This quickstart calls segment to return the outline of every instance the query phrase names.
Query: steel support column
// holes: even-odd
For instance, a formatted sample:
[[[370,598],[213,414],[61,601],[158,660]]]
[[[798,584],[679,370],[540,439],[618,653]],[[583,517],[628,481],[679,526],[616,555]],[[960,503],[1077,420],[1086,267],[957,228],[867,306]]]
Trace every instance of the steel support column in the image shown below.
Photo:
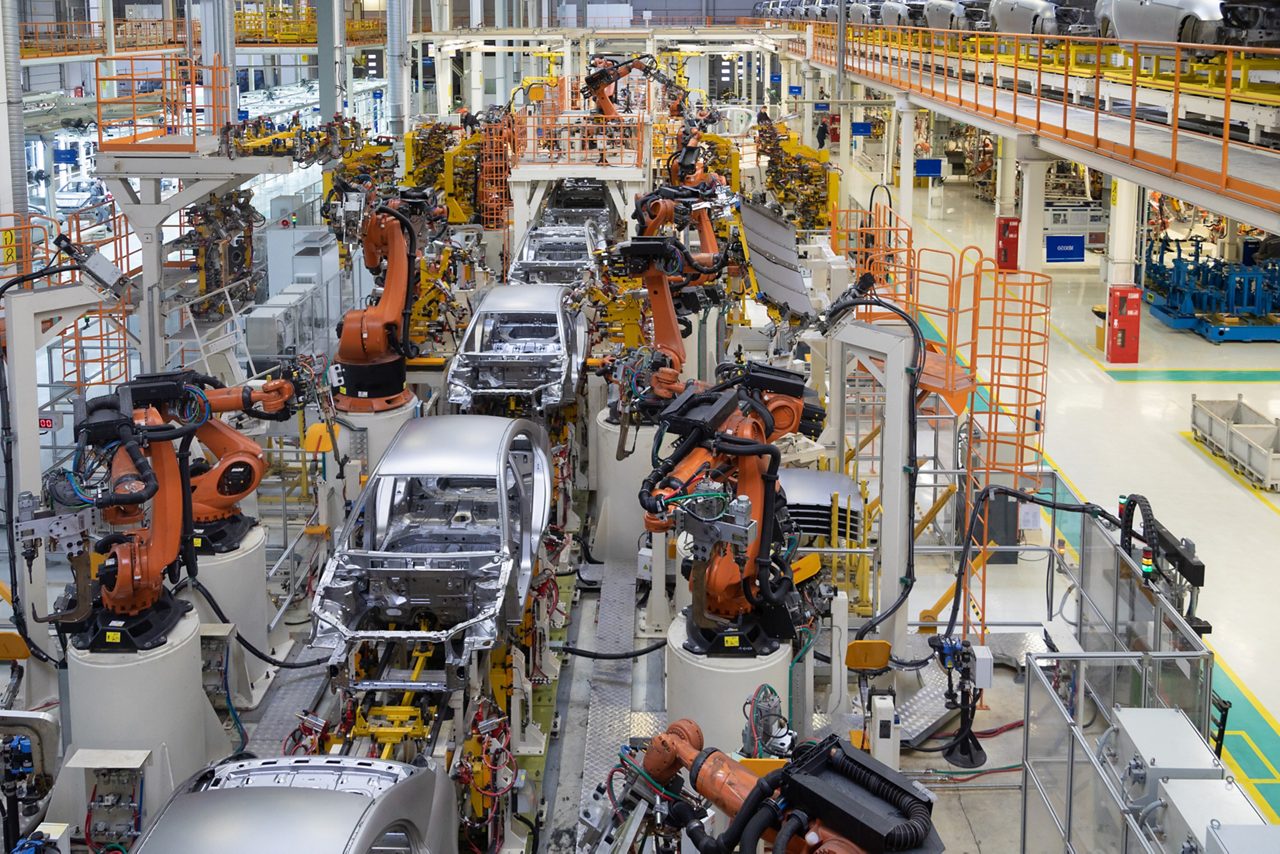
[[[1113,178],[1114,193],[1109,218],[1107,248],[1107,276],[1104,285],[1136,283],[1136,260],[1137,228],[1139,213],[1139,188],[1134,183],[1118,178]]]
[[[996,171],[997,190],[996,205],[996,215],[1009,217],[1017,215],[1016,193],[1018,164],[1017,155],[1017,146],[1014,138],[998,137],[999,153]]]
[[[899,165],[898,174],[899,180],[898,211],[905,221],[914,226],[913,216],[915,165],[915,109],[905,98],[900,96],[895,106],[895,112],[899,127]]]
[[[1051,160],[1021,160],[1019,164],[1022,176],[1021,189],[1021,217],[1019,247],[1019,269],[1031,272],[1041,272],[1045,261],[1044,246],[1045,183]]]

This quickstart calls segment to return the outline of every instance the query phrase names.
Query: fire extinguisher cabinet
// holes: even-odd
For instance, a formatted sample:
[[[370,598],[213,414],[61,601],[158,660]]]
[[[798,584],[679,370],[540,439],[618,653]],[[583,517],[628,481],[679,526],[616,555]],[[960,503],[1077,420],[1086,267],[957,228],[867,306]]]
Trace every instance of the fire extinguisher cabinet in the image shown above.
[[[1016,270],[1018,265],[1018,257],[1020,226],[1020,219],[1016,217],[996,217],[996,259],[998,270]]]
[[[1140,322],[1143,302],[1141,289],[1132,284],[1111,285],[1108,292],[1106,323],[1105,359],[1109,363],[1137,363],[1139,355]]]

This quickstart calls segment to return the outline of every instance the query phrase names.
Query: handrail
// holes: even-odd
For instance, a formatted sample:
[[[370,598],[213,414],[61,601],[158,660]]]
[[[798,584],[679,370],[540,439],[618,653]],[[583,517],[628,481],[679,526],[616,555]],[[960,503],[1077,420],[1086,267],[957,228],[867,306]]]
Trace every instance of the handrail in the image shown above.
[[[1280,49],[1038,35],[851,25],[847,32],[846,72],[958,108],[1009,127],[1092,152],[1272,212],[1280,212],[1280,190],[1270,178],[1280,166],[1280,152],[1257,144],[1261,129],[1243,117],[1232,119],[1236,104],[1280,107],[1280,88],[1270,81],[1280,57]],[[833,23],[757,21],[753,24],[797,33],[786,45],[787,52],[836,68],[836,31]],[[1217,100],[1222,110],[1209,121],[1193,124],[1165,105],[1170,99],[1179,106],[1190,97]],[[1251,142],[1234,140],[1245,129]]]

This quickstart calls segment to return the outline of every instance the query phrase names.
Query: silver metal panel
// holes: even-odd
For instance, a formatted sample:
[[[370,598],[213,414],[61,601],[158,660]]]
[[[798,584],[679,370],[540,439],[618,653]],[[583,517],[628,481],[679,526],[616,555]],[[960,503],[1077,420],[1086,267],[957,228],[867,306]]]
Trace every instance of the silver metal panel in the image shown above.
[[[1209,828],[1205,850],[1206,854],[1255,854],[1255,852],[1280,852],[1280,826],[1272,825],[1263,826],[1236,826]]]
[[[816,313],[804,282],[803,271],[796,247],[796,232],[794,226],[766,207],[749,202],[743,202],[740,213],[748,255],[762,299],[797,316],[811,316]]]
[[[1204,850],[1210,826],[1264,825],[1264,821],[1242,788],[1232,780],[1163,779],[1159,783],[1159,796],[1167,805],[1160,823],[1162,831],[1159,838],[1163,845],[1163,850],[1172,854]],[[1256,848],[1250,850],[1260,852],[1276,849]]]
[[[614,661],[598,660],[592,662],[591,694],[588,712],[581,798],[582,808],[590,804],[592,792],[606,777],[610,769],[618,762],[618,750],[632,738],[656,735],[665,724],[665,712],[633,711],[633,684],[640,670],[634,658]],[[625,652],[635,648],[636,640],[634,636],[636,584],[634,565],[611,561],[605,568],[601,584],[595,649],[602,652]]]
[[[458,474],[497,477],[503,460],[495,451],[506,444],[505,437],[516,421],[494,416],[466,415],[441,415],[428,418],[417,418],[406,422],[378,464],[375,475],[445,475]]]
[[[536,284],[511,284],[486,290],[473,312],[477,315],[481,312],[545,312],[559,314],[565,297],[569,292],[569,288]]]

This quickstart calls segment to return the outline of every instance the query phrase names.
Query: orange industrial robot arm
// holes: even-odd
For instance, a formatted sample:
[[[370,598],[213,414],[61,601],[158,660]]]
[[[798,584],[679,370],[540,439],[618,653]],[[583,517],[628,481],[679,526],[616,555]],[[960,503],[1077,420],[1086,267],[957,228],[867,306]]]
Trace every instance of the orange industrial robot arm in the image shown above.
[[[212,417],[196,430],[196,437],[203,448],[215,458],[216,463],[192,475],[193,517],[195,522],[205,524],[230,518],[238,512],[238,503],[255,490],[260,483],[266,468],[261,447],[253,440],[220,419]],[[295,389],[291,381],[274,378],[260,388],[242,387],[211,389],[206,391],[211,413],[245,412],[256,417],[289,417]]]
[[[701,854],[758,850],[762,841],[771,841],[773,850],[782,854],[865,854],[869,851],[942,851],[942,846],[932,823],[932,800],[911,781],[833,735],[800,751],[783,767],[759,776],[724,752],[705,746],[703,733],[697,723],[683,718],[652,739],[643,756],[643,772],[666,792],[677,789],[676,775],[687,772],[690,784],[699,795],[731,819],[721,835],[712,837],[699,819],[699,811],[685,798],[670,798],[665,823],[683,830]]]
[[[653,331],[652,347],[665,358],[666,364],[653,370],[650,385],[654,396],[660,399],[673,399],[683,388],[681,377],[686,356],[674,295],[677,290],[704,286],[714,280],[728,264],[728,253],[721,252],[708,209],[702,197],[714,194],[722,184],[713,183],[707,188],[671,188],[665,193],[661,190],[637,201],[637,214],[642,226],[642,238],[656,239],[668,226],[679,225],[683,216],[696,228],[699,238],[699,252],[690,252],[672,237],[664,244],[666,252],[649,260],[641,276],[648,297]]]
[[[694,601],[688,617],[689,647],[699,653],[738,655],[765,654],[777,648],[779,639],[789,639],[808,617],[793,584],[785,541],[794,534],[785,521],[785,498],[777,482],[782,453],[771,443],[785,434],[798,431],[812,434],[817,425],[806,422],[803,375],[750,362],[718,385],[703,390],[692,384],[662,411],[659,421],[664,433],[679,437],[670,455],[659,461],[640,488],[639,502],[646,513],[645,526],[651,532],[675,530],[686,536],[692,558],[689,576]]]
[[[409,348],[405,335],[408,325],[406,316],[412,305],[418,274],[416,233],[410,220],[398,210],[399,202],[393,201],[376,207],[365,223],[362,236],[365,267],[382,278],[382,291],[376,305],[348,310],[338,327],[339,344],[335,361],[334,400],[337,410],[348,412],[379,412],[397,408],[413,399],[406,383],[406,360]]]
[[[105,521],[130,528],[103,536],[93,548],[105,558],[98,572],[96,590],[88,595],[88,579],[77,576],[74,606],[60,608],[54,619],[72,624],[76,644],[94,649],[144,649],[159,645],[188,606],[176,600],[164,584],[165,573],[176,583],[180,562],[194,577],[195,559],[188,527],[195,497],[205,492],[196,489],[184,462],[189,445],[203,429],[210,448],[245,468],[238,458],[245,440],[213,417],[216,412],[243,411],[260,418],[287,417],[295,389],[291,381],[275,378],[259,388],[224,388],[215,379],[188,370],[143,375],[98,398],[75,400],[77,445],[70,470],[53,473],[45,484],[53,501],[80,511],[89,506],[102,510]],[[234,497],[226,492],[226,467],[207,480],[222,501]],[[256,478],[261,476],[261,461],[255,458],[247,471]],[[95,596],[101,601],[98,607],[84,605]]]
[[[182,539],[183,517],[182,487],[176,454],[171,441],[151,441],[142,451],[128,445],[117,450],[112,465],[111,494],[146,501],[144,496],[151,495],[151,523],[106,536],[95,544],[95,550],[106,557],[98,572],[103,606],[113,613],[128,616],[140,614],[153,606],[161,596],[164,572],[178,559]],[[134,421],[150,427],[162,428],[166,420],[155,408],[135,410]],[[141,516],[141,502],[116,507],[138,508],[137,517]]]
[[[620,61],[598,56],[593,58],[590,63],[595,70],[585,77],[581,90],[582,94],[593,99],[601,117],[608,119],[620,118],[613,99],[617,83],[635,71],[642,73],[645,77],[661,84],[666,91],[669,115],[674,118],[682,117],[687,104],[689,92],[672,78],[661,71],[654,56],[647,54]]]

